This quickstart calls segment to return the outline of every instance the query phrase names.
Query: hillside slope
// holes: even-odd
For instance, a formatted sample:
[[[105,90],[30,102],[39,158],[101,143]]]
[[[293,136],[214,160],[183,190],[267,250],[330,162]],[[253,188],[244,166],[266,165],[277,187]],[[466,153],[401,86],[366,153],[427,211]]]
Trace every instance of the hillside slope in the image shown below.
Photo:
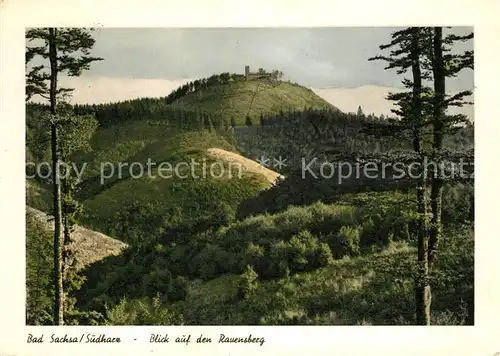
[[[277,280],[258,282],[251,296],[246,299],[237,298],[241,277],[228,274],[206,282],[192,282],[189,286],[186,300],[173,303],[170,308],[183,315],[185,325],[412,325],[414,309],[414,282],[412,273],[415,268],[416,249],[404,243],[392,243],[387,249],[369,255],[336,260],[326,267]],[[472,324],[474,303],[472,238],[466,234],[458,238],[462,244],[445,241],[449,250],[442,253],[432,281],[433,299],[432,325],[455,325]]]
[[[250,80],[252,81],[233,82],[204,89],[197,92],[189,93],[173,102],[171,107],[189,110],[199,110],[217,115],[222,115],[226,118],[234,118],[238,125],[244,125],[246,116],[250,116],[254,124],[258,124],[258,120],[261,114],[267,115],[290,110],[301,110],[305,107],[320,108],[333,108],[333,106],[309,89],[297,84],[282,82],[271,84],[264,80]]]
[[[104,301],[114,310],[109,319],[115,325],[136,325],[138,320],[133,317],[134,303],[161,295],[161,325],[182,323],[186,325],[285,325],[289,324],[350,325],[406,325],[414,323],[414,278],[416,249],[412,231],[404,226],[412,226],[411,201],[405,194],[374,193],[370,194],[354,194],[335,205],[318,203],[304,207],[291,207],[287,211],[271,215],[264,214],[198,233],[191,230],[177,233],[175,242],[157,241],[136,251],[129,251],[87,269],[87,282],[80,293],[81,307],[102,310]],[[461,226],[446,230],[442,240],[442,249],[431,278],[433,297],[433,324],[448,325],[470,324],[473,316],[474,237],[472,228]],[[171,312],[182,317],[180,321],[170,319]],[[252,266],[253,275],[244,266]]]
[[[73,241],[70,245],[70,249],[74,252],[76,261],[76,269],[80,270],[107,257],[119,255],[127,246],[125,243],[95,231],[90,230],[80,226],[76,226],[71,236]],[[40,223],[39,227],[51,231],[54,229],[54,225],[51,221],[52,217],[41,211],[28,206],[26,208],[26,213],[33,217],[36,221]]]
[[[192,131],[180,131],[170,128],[160,121],[134,121],[99,129],[91,140],[92,151],[74,157],[76,167],[85,167],[82,181],[77,192],[78,198],[83,203],[85,214],[80,221],[84,226],[130,243],[142,241],[162,234],[165,229],[221,211],[234,212],[240,203],[272,185],[279,175],[267,169],[261,169],[257,163],[239,156],[229,137],[220,132],[204,130]],[[32,182],[28,185],[28,205],[44,211],[50,211],[50,192],[40,184]],[[241,177],[236,162],[244,164]],[[158,170],[161,164],[171,169],[167,172]],[[148,173],[148,161],[154,163]]]

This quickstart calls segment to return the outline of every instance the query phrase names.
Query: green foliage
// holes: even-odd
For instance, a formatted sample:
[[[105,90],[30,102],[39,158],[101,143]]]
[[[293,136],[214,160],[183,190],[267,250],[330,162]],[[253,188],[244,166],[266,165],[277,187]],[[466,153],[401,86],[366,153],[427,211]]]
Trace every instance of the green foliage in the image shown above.
[[[94,47],[95,40],[87,29],[79,28],[37,28],[27,30],[25,35],[28,45],[26,48],[26,63],[27,67],[26,82],[26,99],[29,100],[35,95],[40,95],[45,98],[49,95],[50,89],[48,82],[52,77],[44,70],[49,68],[48,58],[52,55],[49,44],[53,44],[55,53],[53,55],[57,56],[57,67],[58,73],[63,73],[69,76],[79,76],[85,70],[90,69],[90,63],[102,60],[102,58],[90,56],[90,50]],[[57,94],[63,97],[74,89],[57,87]],[[31,65],[32,60],[37,57],[45,59],[45,63],[35,65]],[[38,45],[33,44],[34,41]]]
[[[168,300],[172,302],[183,300],[187,297],[188,291],[188,281],[185,277],[181,276],[178,276],[172,280],[172,283],[171,287],[170,292],[168,295]]]
[[[52,208],[52,193],[50,185],[45,183],[42,183],[33,179],[26,179],[26,205],[45,212],[50,212]]]
[[[333,259],[332,251],[331,250],[327,243],[322,242],[320,243],[319,243],[313,255],[313,259],[310,262],[312,268],[310,269],[314,269],[323,267],[327,266],[332,263]]]
[[[213,218],[191,221],[183,227],[165,230],[165,247],[153,241],[128,251],[122,257],[112,258],[106,268],[95,266],[94,271],[95,275],[89,274],[81,295],[87,300],[87,308],[101,311],[104,303],[113,309],[124,296],[132,298],[151,298],[165,290],[161,280],[143,276],[158,276],[156,271],[169,270],[179,277],[173,279],[168,293],[162,296],[163,303],[181,305],[176,303],[191,303],[196,294],[193,290],[195,283],[192,279],[200,278],[208,283],[219,279],[228,274],[242,274],[248,264],[257,274],[262,283],[270,283],[312,272],[335,265],[334,258],[346,261],[357,258],[365,259],[381,248],[390,248],[392,241],[403,240],[410,242],[413,219],[411,212],[414,202],[410,199],[414,196],[395,192],[344,195],[335,205],[318,203],[305,207],[292,207],[284,212],[272,215],[260,215],[240,221],[230,219],[227,226],[209,223],[218,220],[216,212]],[[256,323],[266,322],[275,323],[339,323],[324,316],[312,318],[307,306],[300,309],[285,309],[268,314],[265,308],[252,302],[243,314]],[[221,310],[213,305],[198,318],[212,317]],[[228,294],[226,301],[241,294],[236,285],[234,291]],[[260,309],[265,316],[261,319],[253,319]],[[193,313],[183,310],[182,314],[194,319]],[[243,303],[253,300],[254,296],[241,299]],[[388,287],[386,281],[376,288]],[[281,303],[278,295],[273,303]],[[248,307],[234,306],[238,310]],[[354,322],[350,318],[342,323]],[[148,281],[154,281],[146,288]],[[137,286],[137,280],[143,281]],[[382,315],[389,315],[386,310]],[[175,287],[176,283],[182,287]]]
[[[327,237],[328,242],[331,249],[335,258],[341,258],[345,256],[355,256],[359,254],[360,250],[360,228],[355,228],[348,226],[342,226],[338,233],[334,233]]]
[[[263,246],[252,243],[250,243],[247,248],[243,255],[243,259],[241,261],[242,265],[238,265],[238,269],[243,269],[243,265],[249,265],[253,268],[260,271],[264,268],[264,258],[266,251]]]
[[[258,271],[259,275],[264,279],[282,278],[290,274],[289,261],[288,254],[289,250],[289,246],[283,241],[274,242],[270,247],[266,261],[265,268],[263,271]]]
[[[472,220],[473,222],[474,204],[474,186],[471,184],[464,184],[459,183],[452,185],[446,185],[443,187],[442,206],[443,215],[442,220],[444,224],[466,223]]]
[[[249,127],[253,125],[253,123],[251,117],[247,115],[245,121],[245,126],[248,126]]]
[[[30,104],[26,106],[26,146],[27,150],[26,159],[27,162],[36,162],[49,161],[51,156],[50,147],[50,127],[46,119],[46,114],[48,110],[48,107],[40,104]],[[41,175],[45,175],[45,170]]]
[[[52,312],[54,295],[53,272],[53,254],[52,243],[53,237],[51,232],[36,218],[27,213],[26,218],[26,259],[27,263],[26,268],[26,289],[27,293],[26,306],[26,321],[27,325],[53,325],[53,316]],[[66,266],[66,275],[64,280],[65,300],[65,311],[64,320],[66,325],[97,325],[103,323],[103,316],[99,313],[93,310],[82,310],[77,308],[75,294],[78,292],[85,281],[85,276],[77,272],[70,266]]]
[[[124,298],[119,304],[107,311],[107,325],[183,325],[183,317],[177,313],[166,308],[162,305],[159,297],[153,297],[140,300],[128,300]]]
[[[223,249],[216,245],[209,244],[198,254],[195,256],[191,262],[192,268],[199,277],[206,280],[211,279],[217,276],[228,272],[228,261],[230,257],[229,253],[223,250]]]
[[[258,287],[258,275],[251,266],[247,265],[246,269],[240,276],[240,280],[238,286],[237,295],[239,299],[247,299],[251,297],[256,291]]]
[[[144,276],[141,284],[144,289],[144,295],[153,295],[157,294],[161,297],[168,296],[172,288],[172,277],[171,273],[167,270],[154,269],[148,273]]]
[[[288,253],[290,270],[294,272],[296,271],[299,272],[305,271],[308,263],[308,255],[312,252],[314,244],[318,241],[311,235],[309,231],[303,231],[298,234],[293,236],[292,236],[288,244]]]
[[[308,231],[304,230],[295,235],[291,238],[289,243],[290,269],[293,273],[312,270],[326,266],[333,261],[332,253],[329,247],[326,243],[320,243],[319,240]]]
[[[53,316],[52,312],[54,291],[53,286],[53,275],[52,238],[51,233],[43,228],[42,224],[29,215],[29,212],[26,216],[26,290],[27,294],[26,305],[26,324],[31,325],[51,325],[53,322]]]
[[[259,277],[258,291],[247,298],[234,298],[238,293],[241,276],[224,276],[202,283],[192,283],[190,297],[181,302],[175,303],[171,307],[185,316],[184,322],[188,325],[391,325],[410,325],[414,323],[414,296],[415,248],[405,243],[397,242],[378,252],[333,261],[326,267],[293,275],[283,274],[283,278],[268,280]],[[473,315],[474,296],[473,289],[474,268],[472,231],[466,227],[448,230],[443,241],[443,249],[431,278],[433,293],[433,306],[432,322],[438,325],[461,325],[469,323]],[[287,249],[281,242],[282,249]]]
[[[158,204],[154,204],[153,202],[144,202],[134,201],[125,205],[124,205],[122,209],[116,212],[114,217],[108,221],[111,228],[107,231],[113,236],[118,236],[129,244],[136,245],[141,243],[145,236],[155,237],[160,233],[164,222],[163,216],[158,211]]]

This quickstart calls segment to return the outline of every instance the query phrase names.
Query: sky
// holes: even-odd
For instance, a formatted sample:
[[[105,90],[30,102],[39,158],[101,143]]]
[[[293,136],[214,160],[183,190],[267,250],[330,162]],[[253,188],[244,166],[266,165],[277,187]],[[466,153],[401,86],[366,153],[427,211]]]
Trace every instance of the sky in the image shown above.
[[[391,33],[397,28],[367,27],[330,27],[326,28],[101,28],[92,32],[96,42],[92,51],[93,56],[104,57],[103,61],[97,62],[79,78],[62,78],[63,84],[75,88],[72,102],[85,103],[100,103],[144,97],[166,96],[174,89],[187,81],[223,72],[244,73],[244,66],[249,65],[254,71],[261,67],[267,70],[278,69],[284,72],[283,79],[298,83],[311,89],[334,105],[345,111],[356,111],[359,104],[366,113],[388,114],[392,104],[385,99],[387,92],[401,89],[401,77],[392,70],[384,70],[386,63],[381,61],[367,61],[370,57],[380,54],[379,45],[389,43]],[[447,88],[452,92],[473,88],[473,71],[465,71],[457,78],[447,81]],[[454,28],[454,32],[463,34],[473,30],[470,28]],[[470,40],[466,45],[462,45],[456,50],[471,49],[473,44]],[[473,108],[465,108],[464,112],[471,116]]]

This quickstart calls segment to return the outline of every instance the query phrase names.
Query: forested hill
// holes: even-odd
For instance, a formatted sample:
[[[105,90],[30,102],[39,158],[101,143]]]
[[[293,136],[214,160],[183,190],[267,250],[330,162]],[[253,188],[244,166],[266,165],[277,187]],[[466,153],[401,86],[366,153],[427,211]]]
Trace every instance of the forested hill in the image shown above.
[[[75,114],[85,114],[94,113],[101,126],[108,126],[125,121],[138,120],[169,120],[181,126],[193,125],[195,118],[208,121],[214,126],[244,125],[249,119],[257,124],[261,114],[270,115],[288,111],[301,110],[305,108],[324,109],[335,109],[333,106],[315,94],[312,90],[291,82],[273,81],[258,78],[246,81],[237,75],[231,75],[229,80],[201,80],[192,83],[210,83],[194,85],[189,83],[175,90],[168,97],[154,98],[142,98],[115,103],[92,105],[75,105]]]

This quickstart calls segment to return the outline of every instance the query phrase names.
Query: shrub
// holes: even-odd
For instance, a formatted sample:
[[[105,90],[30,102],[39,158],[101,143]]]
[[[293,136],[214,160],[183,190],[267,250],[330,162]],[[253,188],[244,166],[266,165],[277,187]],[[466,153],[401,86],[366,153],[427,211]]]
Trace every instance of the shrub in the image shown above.
[[[332,260],[332,256],[331,251],[327,244],[319,242],[318,238],[312,235],[309,231],[305,230],[292,237],[289,243],[289,247],[290,251],[289,256],[290,260],[289,263],[291,272],[300,272],[313,270],[328,265]]]
[[[261,271],[263,266],[265,250],[262,246],[251,243],[248,246],[246,251],[240,263],[245,265],[241,266],[242,271],[246,265],[250,265],[256,270]]]
[[[250,266],[248,264],[245,270],[241,275],[238,285],[237,295],[238,299],[248,299],[255,291],[258,287],[258,276],[254,269]]]
[[[154,270],[144,276],[143,283],[144,294],[148,296],[154,296],[158,294],[162,296],[168,296],[172,288],[172,278],[171,273],[167,270],[154,269]]]
[[[443,195],[442,200],[443,204],[442,208],[443,212],[442,220],[444,224],[450,223],[449,224],[458,222],[463,223],[472,218],[472,212],[474,208],[474,189],[473,185],[467,184],[457,184],[453,185],[445,185],[443,188]]]
[[[195,256],[191,262],[192,263],[192,267],[197,273],[200,278],[207,280],[214,278],[221,274],[227,273],[229,270],[229,254],[218,246],[212,244],[208,244],[200,253]]]
[[[312,206],[311,209],[313,217],[314,226],[312,226],[312,230],[319,235],[334,233],[338,232],[342,226],[349,226],[354,225],[356,221],[354,209],[349,206],[340,206],[326,205],[322,203],[317,203]]]
[[[378,229],[375,224],[373,220],[371,218],[367,220],[362,224],[360,240],[360,245],[364,247],[369,246],[376,244],[378,236]]]
[[[141,300],[132,300],[122,299],[120,303],[113,308],[107,311],[107,323],[110,325],[183,325],[183,316],[164,307],[161,303],[159,297],[155,297],[153,298],[145,298]]]
[[[308,254],[314,251],[314,246],[317,241],[314,241],[314,237],[307,231],[303,231],[298,234],[293,236],[290,240],[288,244],[289,245],[288,249],[289,267],[292,272],[301,272],[307,270],[308,258]]]
[[[225,226],[228,225],[234,220],[235,216],[235,212],[233,208],[228,204],[225,202],[221,202],[217,209],[216,210],[213,215],[213,223],[215,227]]]
[[[331,251],[330,247],[325,243],[319,243],[315,251],[314,252],[313,258],[311,262],[311,268],[314,269],[324,267],[330,264],[333,260],[332,252]]]
[[[277,278],[281,278],[286,276],[290,271],[288,263],[288,259],[289,247],[285,242],[281,241],[272,244],[269,249],[267,256],[264,260],[264,264],[262,272],[258,274],[266,279]]]
[[[229,252],[242,252],[246,246],[250,243],[261,245],[265,243],[269,243],[275,240],[278,232],[271,216],[267,215],[258,215],[260,216],[251,217],[232,226],[231,226],[221,238],[221,247]]]
[[[51,325],[53,322],[52,313],[53,287],[52,272],[53,262],[52,255],[51,236],[50,232],[44,229],[41,223],[28,213],[26,216],[26,313],[26,325]]]
[[[406,220],[401,222],[397,223],[395,227],[394,228],[394,239],[397,240],[409,241],[410,239],[410,233],[409,224]]]
[[[168,295],[168,300],[172,302],[183,300],[186,298],[188,291],[188,282],[186,278],[182,276],[177,276],[176,278],[172,280],[171,290],[170,291]]]
[[[313,221],[313,216],[310,210],[306,208],[293,206],[284,212],[279,214],[274,217],[274,223],[277,228],[277,232],[281,238],[288,238],[293,235],[297,234],[301,231],[306,229],[310,226]]]
[[[162,231],[161,228],[163,221],[163,215],[159,213],[160,210],[157,203],[135,201],[128,205],[123,207],[117,212],[113,218],[109,218],[106,222],[105,230],[112,236],[118,236],[126,242],[132,245],[141,243],[145,236],[153,237],[160,236]]]
[[[360,229],[358,228],[343,226],[337,234],[332,233],[327,237],[333,254],[337,259],[346,256],[355,256],[359,254],[360,244]]]

